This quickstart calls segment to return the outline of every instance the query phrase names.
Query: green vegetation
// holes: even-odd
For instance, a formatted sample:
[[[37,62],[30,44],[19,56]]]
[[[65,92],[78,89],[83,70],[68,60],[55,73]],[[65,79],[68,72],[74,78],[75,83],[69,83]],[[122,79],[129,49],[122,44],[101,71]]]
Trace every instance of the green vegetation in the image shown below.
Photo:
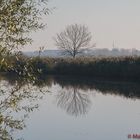
[[[14,60],[14,62],[19,61],[19,49],[27,44],[32,42],[32,38],[29,36],[32,31],[36,31],[45,27],[45,23],[41,21],[44,14],[45,15],[49,14],[48,4],[48,0],[1,0],[0,3],[0,71],[2,71],[3,72],[13,68],[13,64],[12,66],[13,61],[11,60]],[[27,72],[26,75],[30,75]],[[28,68],[23,68],[26,69]]]
[[[34,76],[38,76],[51,75],[64,75],[83,76],[89,76],[94,78],[96,77],[100,78],[124,80],[140,81],[140,57],[123,57],[97,58],[78,58],[74,59],[70,58],[39,58],[41,57],[29,58],[24,56],[20,56],[18,60],[14,59],[15,58],[11,59],[10,58],[12,67],[8,67],[7,70],[8,72],[17,73],[21,76],[31,76],[32,73]],[[26,70],[28,70],[29,74],[30,75],[26,75]]]
[[[33,40],[29,37],[29,33],[30,33],[39,29],[41,29],[44,27],[44,23],[42,21],[41,23],[42,16],[40,15],[48,14],[49,12],[49,8],[48,10],[47,5],[48,1],[46,0],[5,0],[1,0],[0,3],[0,43],[0,47],[8,49],[6,50],[11,50],[16,49],[22,46],[27,45],[27,43],[29,43]]]

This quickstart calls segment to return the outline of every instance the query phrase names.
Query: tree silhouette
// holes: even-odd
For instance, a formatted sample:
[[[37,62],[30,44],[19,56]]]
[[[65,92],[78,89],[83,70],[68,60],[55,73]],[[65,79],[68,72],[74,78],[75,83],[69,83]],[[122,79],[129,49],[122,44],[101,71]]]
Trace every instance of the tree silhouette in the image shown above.
[[[71,25],[67,26],[65,30],[58,34],[56,36],[54,39],[55,43],[58,48],[62,50],[64,55],[68,55],[73,57],[74,58],[79,54],[83,53],[86,50],[90,48],[90,46],[89,48],[90,42],[92,37],[90,32],[89,31],[87,26],[83,25],[73,24],[75,25]]]

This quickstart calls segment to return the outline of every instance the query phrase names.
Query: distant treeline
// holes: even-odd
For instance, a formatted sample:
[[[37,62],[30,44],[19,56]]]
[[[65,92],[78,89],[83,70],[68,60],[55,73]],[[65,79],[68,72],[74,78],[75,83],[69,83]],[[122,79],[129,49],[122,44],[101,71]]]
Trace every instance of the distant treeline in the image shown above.
[[[96,58],[78,58],[74,59],[68,58],[47,58],[33,57],[35,58],[20,57],[18,60],[14,58],[10,60],[9,60],[12,66],[13,67],[8,67],[7,70],[9,72],[20,74],[21,77],[24,72],[24,70],[33,72],[35,74],[47,75],[64,75],[81,76],[85,76],[103,78],[108,79],[125,80],[140,81],[140,57],[120,57]]]

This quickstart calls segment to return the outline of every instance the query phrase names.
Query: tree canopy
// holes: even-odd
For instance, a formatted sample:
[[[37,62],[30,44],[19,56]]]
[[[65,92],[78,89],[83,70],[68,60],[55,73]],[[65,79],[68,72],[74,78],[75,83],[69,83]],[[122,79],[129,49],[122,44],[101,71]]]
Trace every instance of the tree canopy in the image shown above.
[[[6,49],[10,50],[23,46],[32,41],[33,40],[29,37],[29,33],[36,30],[41,29],[45,26],[44,25],[41,21],[42,14],[43,15],[45,15],[49,13],[49,9],[47,7],[48,0],[1,0],[0,3],[0,47],[5,48],[6,46]]]

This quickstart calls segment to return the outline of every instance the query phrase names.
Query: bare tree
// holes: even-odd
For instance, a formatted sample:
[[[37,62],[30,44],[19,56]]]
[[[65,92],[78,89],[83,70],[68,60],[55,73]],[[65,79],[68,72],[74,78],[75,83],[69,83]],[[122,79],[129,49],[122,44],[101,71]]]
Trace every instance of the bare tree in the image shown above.
[[[55,43],[57,47],[63,51],[63,54],[72,56],[74,58],[79,54],[84,52],[85,50],[89,49],[90,43],[92,36],[90,32],[89,31],[87,26],[83,25],[73,24],[75,25],[71,25],[67,26],[65,30],[59,34],[56,35],[56,38],[54,38]]]

